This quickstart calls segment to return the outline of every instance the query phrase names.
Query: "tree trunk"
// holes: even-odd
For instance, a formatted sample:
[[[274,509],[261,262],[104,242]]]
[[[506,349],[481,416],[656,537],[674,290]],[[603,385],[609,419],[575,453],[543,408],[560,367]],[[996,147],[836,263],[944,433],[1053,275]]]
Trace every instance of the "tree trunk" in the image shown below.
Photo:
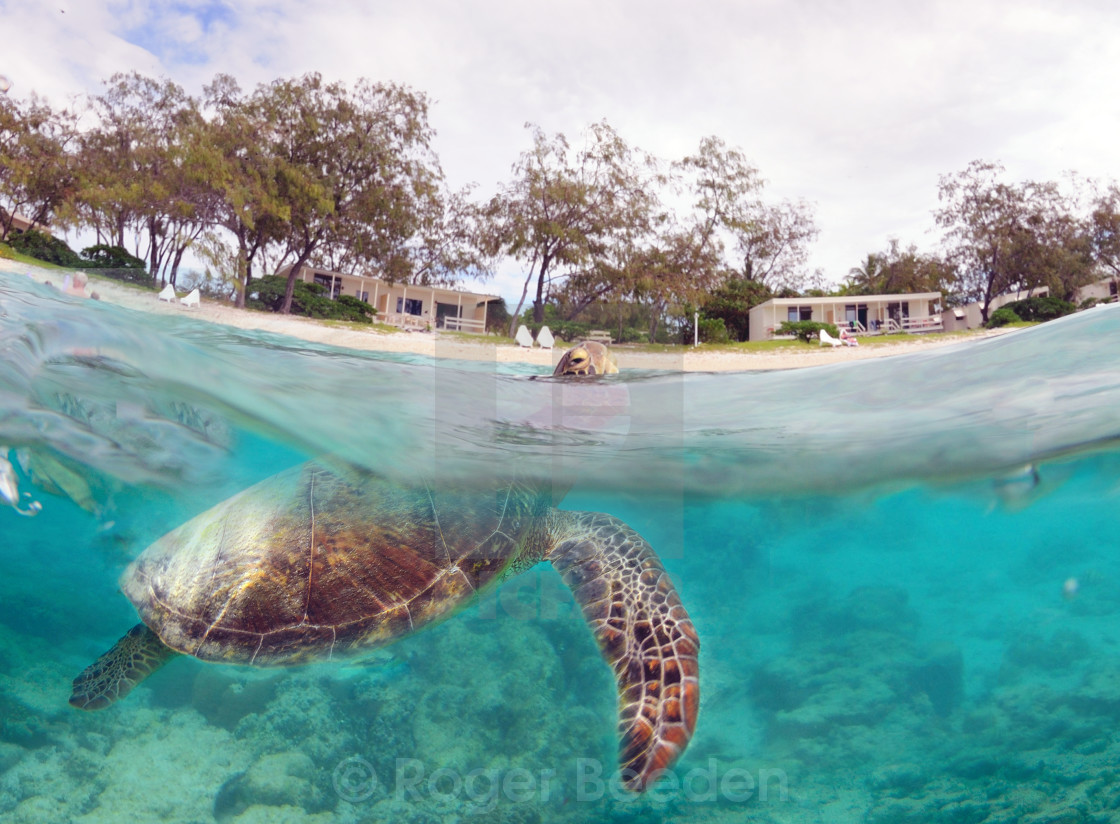
[[[651,313],[649,331],[649,338],[648,343],[653,344],[656,339],[656,333],[658,328],[661,315],[663,311],[662,305],[662,301],[654,299],[651,304]]]
[[[172,263],[171,270],[169,276],[169,281],[173,286],[176,285],[177,279],[177,272],[182,258],[187,248],[185,245],[176,251]]]
[[[235,304],[236,308],[244,308],[248,290],[250,277],[249,273],[251,264],[245,234],[245,228],[242,223],[236,233],[238,244],[238,248],[236,261]]]
[[[532,267],[526,278],[522,294],[515,312],[511,318],[508,334],[510,338],[514,338],[524,303],[528,292],[529,284],[533,276]]]
[[[294,284],[301,269],[310,255],[310,251],[301,255],[291,269],[288,276],[284,300],[281,309],[281,314],[290,314],[292,301],[294,292]]]
[[[536,295],[533,306],[534,306],[533,316],[534,322],[538,324],[543,323],[544,317],[544,300],[543,295],[545,279],[551,260],[551,255],[546,253],[542,258],[540,271],[537,283]]]

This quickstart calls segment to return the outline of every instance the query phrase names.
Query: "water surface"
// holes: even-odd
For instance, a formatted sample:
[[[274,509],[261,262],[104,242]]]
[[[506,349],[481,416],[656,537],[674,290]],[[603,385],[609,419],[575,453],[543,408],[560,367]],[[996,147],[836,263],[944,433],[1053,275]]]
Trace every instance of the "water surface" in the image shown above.
[[[1102,308],[999,338],[900,357],[798,371],[709,375],[638,372],[578,385],[550,380],[531,367],[360,353],[66,298],[17,276],[0,275],[0,439],[13,466],[20,508],[42,505],[34,518],[0,507],[0,816],[13,821],[742,821],[1104,821],[1116,816],[1120,674],[1116,635],[1120,596],[1115,526],[1120,475],[1120,308]],[[546,564],[524,574],[441,626],[358,660],[282,671],[219,667],[178,659],[107,712],[82,714],[67,705],[70,680],[137,620],[116,584],[122,568],[157,536],[241,489],[307,458],[328,456],[398,479],[487,485],[512,473],[567,494],[563,507],[611,512],[639,530],[661,554],[702,637],[702,706],[696,737],[665,785],[639,799],[612,789],[615,698],[612,679],[562,582]]]

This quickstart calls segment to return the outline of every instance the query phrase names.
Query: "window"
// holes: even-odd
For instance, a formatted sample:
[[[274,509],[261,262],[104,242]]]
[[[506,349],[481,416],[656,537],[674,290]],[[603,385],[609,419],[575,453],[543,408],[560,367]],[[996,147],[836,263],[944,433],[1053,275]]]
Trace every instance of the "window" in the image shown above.
[[[1114,280],[1110,282],[1109,287],[1110,296],[1114,297],[1118,295],[1118,281]]]
[[[368,291],[362,291],[357,294],[358,299],[364,302],[369,303],[369,295]]]
[[[787,320],[791,322],[808,321],[812,320],[812,307],[792,307],[788,307]]]
[[[423,303],[422,299],[406,299],[399,297],[397,299],[397,313],[410,314],[408,315],[421,316],[423,309]]]
[[[338,297],[341,292],[341,280],[328,275],[314,274],[314,282],[325,287],[327,294],[333,299]]]

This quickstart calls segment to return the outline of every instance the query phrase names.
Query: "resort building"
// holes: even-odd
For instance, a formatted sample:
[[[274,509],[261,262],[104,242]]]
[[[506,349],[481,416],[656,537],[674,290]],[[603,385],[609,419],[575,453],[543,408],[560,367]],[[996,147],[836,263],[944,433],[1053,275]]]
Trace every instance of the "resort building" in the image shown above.
[[[485,332],[488,302],[500,299],[496,296],[443,287],[409,285],[398,283],[392,284],[375,277],[340,273],[305,265],[299,271],[298,279],[323,285],[332,299],[346,294],[368,303],[377,310],[377,321],[412,330],[441,329],[477,332]],[[276,273],[285,278],[291,270],[290,265]]]
[[[894,332],[942,331],[941,296],[939,292],[885,295],[773,298],[751,309],[749,313],[749,339],[755,341],[771,339],[783,322],[814,321],[845,326],[856,334],[876,334]]]
[[[1120,298],[1120,277],[1112,276],[1087,285],[1077,290],[1075,301],[1078,305],[1090,298],[1095,299],[1099,302],[1117,302]]]
[[[47,235],[52,235],[50,228],[40,223],[34,221],[16,212],[12,216],[10,231],[26,231],[30,229],[34,229]],[[0,218],[6,218],[8,215],[0,210]]]
[[[944,313],[943,324],[945,331],[957,331],[980,328],[983,324],[983,319],[980,302],[974,302],[961,306],[952,308]],[[1030,297],[1043,297],[1049,294],[1049,287],[1039,287],[1034,289],[1012,292],[997,296],[992,298],[989,308],[989,316],[997,309],[1009,303]]]

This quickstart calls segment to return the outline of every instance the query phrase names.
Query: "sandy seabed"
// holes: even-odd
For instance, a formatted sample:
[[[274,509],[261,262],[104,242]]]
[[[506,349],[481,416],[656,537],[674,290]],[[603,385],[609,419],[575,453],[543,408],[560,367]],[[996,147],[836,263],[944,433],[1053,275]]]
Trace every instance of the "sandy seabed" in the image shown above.
[[[350,349],[416,354],[449,359],[555,365],[564,350],[561,345],[552,350],[528,349],[509,343],[466,340],[454,333],[396,333],[331,326],[312,319],[244,310],[205,299],[198,309],[160,301],[154,293],[132,288],[104,278],[93,278],[87,291],[98,293],[101,300],[138,311],[172,315],[182,315],[247,330],[259,330]],[[614,347],[621,368],[698,372],[792,369],[898,355],[963,342],[957,338],[928,338],[916,336],[910,342],[852,347],[815,347],[766,352],[745,352],[682,348],[669,352],[645,352],[623,345]],[[51,282],[59,287],[66,274],[0,258],[0,272],[24,274],[39,282]],[[1002,329],[976,333],[976,337],[998,334]]]

